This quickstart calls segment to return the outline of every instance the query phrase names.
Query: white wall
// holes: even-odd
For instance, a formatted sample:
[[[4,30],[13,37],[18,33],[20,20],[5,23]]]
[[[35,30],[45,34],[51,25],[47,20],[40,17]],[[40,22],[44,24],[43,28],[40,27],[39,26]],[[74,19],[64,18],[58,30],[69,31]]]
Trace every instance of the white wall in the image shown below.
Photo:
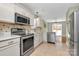
[[[47,42],[47,32],[43,32],[43,42]]]

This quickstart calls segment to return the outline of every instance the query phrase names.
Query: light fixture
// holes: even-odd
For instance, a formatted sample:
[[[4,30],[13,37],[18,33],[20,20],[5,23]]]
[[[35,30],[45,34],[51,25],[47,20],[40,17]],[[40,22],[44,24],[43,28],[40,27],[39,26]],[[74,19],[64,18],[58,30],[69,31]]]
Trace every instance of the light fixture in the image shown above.
[[[34,18],[38,18],[39,16],[39,12],[35,12]]]

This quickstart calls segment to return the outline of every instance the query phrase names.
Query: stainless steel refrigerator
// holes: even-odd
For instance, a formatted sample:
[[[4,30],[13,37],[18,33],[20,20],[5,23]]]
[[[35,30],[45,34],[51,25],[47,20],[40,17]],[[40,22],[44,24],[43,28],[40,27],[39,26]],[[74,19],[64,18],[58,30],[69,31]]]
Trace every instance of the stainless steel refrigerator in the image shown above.
[[[77,10],[74,11],[70,14],[68,16],[67,21],[66,25],[67,23],[67,39],[69,42],[69,54],[72,56],[79,56],[79,50],[78,52],[79,48],[79,11]]]

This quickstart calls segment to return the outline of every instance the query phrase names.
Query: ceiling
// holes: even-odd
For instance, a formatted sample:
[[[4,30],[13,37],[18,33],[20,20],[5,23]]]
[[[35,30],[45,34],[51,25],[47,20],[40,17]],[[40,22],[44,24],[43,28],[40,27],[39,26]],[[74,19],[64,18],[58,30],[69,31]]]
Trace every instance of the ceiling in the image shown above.
[[[24,3],[23,5],[26,7],[27,6],[31,9],[33,13],[38,12],[39,12],[39,13],[42,17],[43,18],[45,19],[43,20],[49,20],[49,21],[57,19],[62,19],[66,17],[66,13],[69,7],[75,6],[79,5],[79,4],[75,3]]]

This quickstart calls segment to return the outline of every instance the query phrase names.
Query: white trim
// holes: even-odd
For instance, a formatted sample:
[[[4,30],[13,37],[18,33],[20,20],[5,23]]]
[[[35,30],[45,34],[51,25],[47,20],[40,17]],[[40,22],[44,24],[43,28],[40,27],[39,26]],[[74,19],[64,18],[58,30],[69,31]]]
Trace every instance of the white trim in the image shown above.
[[[66,21],[66,19],[58,19],[54,20],[47,20],[47,22],[59,22]]]

